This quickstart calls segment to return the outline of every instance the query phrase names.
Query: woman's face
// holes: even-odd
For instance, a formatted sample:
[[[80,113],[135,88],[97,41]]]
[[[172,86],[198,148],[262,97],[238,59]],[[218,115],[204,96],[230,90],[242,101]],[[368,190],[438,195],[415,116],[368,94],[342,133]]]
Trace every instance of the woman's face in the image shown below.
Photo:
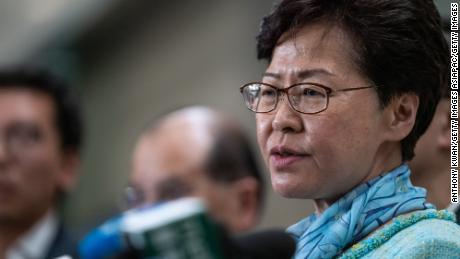
[[[374,87],[355,91],[333,93],[330,97],[328,108],[324,111],[317,114],[301,114],[292,109],[285,96],[281,95],[276,109],[269,113],[260,113],[256,115],[258,143],[271,174],[272,185],[276,191],[285,197],[319,199],[335,199],[348,191],[358,184],[370,179],[376,170],[375,163],[383,142],[382,126],[384,110],[380,108],[377,94]],[[324,26],[323,24],[314,24],[301,29],[295,36],[285,39],[275,48],[272,59],[263,78],[263,82],[282,88],[301,82],[311,82],[321,84],[335,90],[346,88],[370,86],[371,84],[358,70],[351,58],[352,44],[341,30]]]

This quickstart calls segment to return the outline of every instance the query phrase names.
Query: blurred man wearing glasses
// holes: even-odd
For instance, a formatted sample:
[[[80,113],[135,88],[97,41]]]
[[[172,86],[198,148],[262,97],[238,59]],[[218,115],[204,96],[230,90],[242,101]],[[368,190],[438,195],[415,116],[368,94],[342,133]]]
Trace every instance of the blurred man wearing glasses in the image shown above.
[[[261,173],[257,167],[255,158],[251,150],[249,142],[237,124],[223,115],[205,107],[188,107],[171,113],[157,120],[142,132],[135,148],[132,163],[131,186],[127,188],[127,197],[131,207],[189,196],[193,196],[201,198],[206,202],[210,213],[213,218],[224,225],[231,232],[239,232],[247,230],[255,226],[258,220],[262,205],[263,184]]]
[[[74,247],[65,231],[57,211],[57,207],[76,180],[82,131],[79,106],[77,101],[64,84],[52,75],[37,68],[25,67],[0,69],[0,258],[52,258],[64,254],[72,254]]]

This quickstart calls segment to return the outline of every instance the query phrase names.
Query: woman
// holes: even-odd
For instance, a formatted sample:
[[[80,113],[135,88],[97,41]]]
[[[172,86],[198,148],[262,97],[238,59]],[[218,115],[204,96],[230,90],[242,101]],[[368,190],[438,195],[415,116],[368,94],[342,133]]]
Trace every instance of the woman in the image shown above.
[[[285,0],[280,3],[271,14],[264,18],[258,39],[258,57],[270,61],[261,81],[242,86],[241,90],[248,108],[256,113],[258,143],[271,175],[272,185],[277,192],[288,198],[314,199],[315,213],[287,229],[297,240],[296,258],[330,258],[334,257],[353,258],[410,258],[424,256],[439,258],[457,258],[460,254],[460,229],[454,222],[454,216],[445,211],[436,211],[432,205],[427,203],[425,190],[413,186],[409,180],[410,170],[406,164],[414,155],[413,151],[416,141],[429,125],[439,98],[442,87],[447,87],[449,71],[449,49],[441,31],[440,18],[433,3],[425,0],[360,0],[338,0],[334,1],[312,0]]]

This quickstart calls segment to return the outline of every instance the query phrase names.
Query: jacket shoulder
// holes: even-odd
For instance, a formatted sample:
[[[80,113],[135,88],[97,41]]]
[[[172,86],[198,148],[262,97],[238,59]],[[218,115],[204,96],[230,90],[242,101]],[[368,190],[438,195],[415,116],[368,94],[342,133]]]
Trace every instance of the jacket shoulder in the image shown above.
[[[381,246],[365,256],[364,258],[460,258],[460,226],[453,222],[439,219],[428,219],[419,222],[399,232]]]

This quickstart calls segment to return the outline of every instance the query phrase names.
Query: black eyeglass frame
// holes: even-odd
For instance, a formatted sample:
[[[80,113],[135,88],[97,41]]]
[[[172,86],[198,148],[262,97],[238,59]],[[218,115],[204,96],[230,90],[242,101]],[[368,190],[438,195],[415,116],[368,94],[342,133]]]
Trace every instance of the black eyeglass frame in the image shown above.
[[[371,88],[375,88],[377,86],[371,85],[371,86],[347,88],[334,90],[326,86],[316,83],[304,82],[291,85],[285,88],[280,88],[270,84],[261,82],[251,82],[245,84],[240,87],[240,93],[244,96],[243,92],[246,87],[256,84],[263,85],[273,88],[276,92],[276,100],[274,105],[272,109],[263,112],[257,111],[252,110],[247,104],[245,99],[246,107],[251,111],[257,113],[267,113],[271,112],[276,109],[279,101],[280,92],[284,93],[287,97],[290,107],[297,112],[304,114],[317,114],[324,111],[328,108],[329,102],[329,98],[333,93],[338,92],[344,92],[358,90]],[[288,93],[289,89],[300,85],[313,85],[321,88],[326,91],[326,103],[325,108],[315,112],[303,112],[296,109],[292,103]]]

